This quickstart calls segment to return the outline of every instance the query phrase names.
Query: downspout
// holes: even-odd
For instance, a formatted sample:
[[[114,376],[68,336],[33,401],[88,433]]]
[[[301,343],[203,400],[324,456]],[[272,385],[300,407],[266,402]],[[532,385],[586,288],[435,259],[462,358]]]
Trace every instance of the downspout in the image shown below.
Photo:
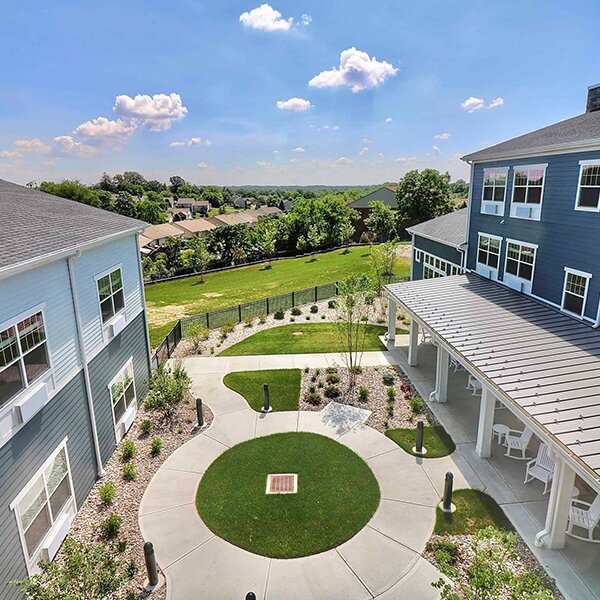
[[[536,534],[534,541],[534,546],[541,549],[544,545],[543,539],[551,533],[551,530],[548,523],[549,521],[548,517],[546,516],[544,528]],[[556,504],[556,498],[557,494],[551,492],[555,490],[551,490],[547,511],[547,515],[554,513]],[[551,458],[555,458],[554,453],[554,448],[549,455]],[[560,456],[556,457],[561,460]],[[558,466],[558,463],[555,465]],[[555,469],[556,472],[556,466]]]
[[[593,325],[593,328],[598,328],[600,325],[600,299],[598,305],[598,306],[596,319]]]
[[[102,478],[105,472],[102,461],[94,410],[92,393],[88,366],[85,354],[79,304],[76,292],[75,280],[72,262],[74,258],[81,256],[81,250],[77,250],[75,253],[67,258],[70,285],[73,303],[78,340],[79,352],[81,359],[83,370],[90,421],[97,469],[98,478]]]
[[[145,291],[143,273],[141,261],[139,255],[139,250],[137,249],[138,239],[136,235],[136,251],[138,251],[138,255],[137,260],[140,285],[143,307],[144,328],[145,332],[147,350],[148,376],[150,377],[152,370],[152,365],[151,350],[147,317]]]

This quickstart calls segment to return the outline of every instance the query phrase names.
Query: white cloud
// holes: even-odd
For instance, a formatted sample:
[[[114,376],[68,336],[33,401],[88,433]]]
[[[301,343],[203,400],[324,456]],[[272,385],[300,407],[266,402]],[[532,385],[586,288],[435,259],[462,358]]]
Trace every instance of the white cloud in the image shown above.
[[[213,142],[209,139],[205,139],[205,142],[204,142],[207,147],[210,147],[211,146]]]
[[[5,150],[3,151],[0,151],[0,158],[15,158],[21,155],[17,151]]]
[[[442,151],[441,150],[437,145],[433,145],[432,147],[432,151],[437,154],[438,154]]]
[[[99,140],[120,139],[130,136],[137,129],[137,123],[133,121],[126,122],[121,119],[111,120],[105,117],[98,117],[77,126],[73,131],[73,135]]]
[[[307,26],[311,24],[313,19],[312,18],[311,16],[307,14],[303,14],[301,17],[301,21],[303,25]]]
[[[59,136],[54,138],[55,146],[53,150],[54,154],[72,156],[80,158],[89,158],[99,154],[103,151],[99,147],[77,141],[71,136]]]
[[[391,123],[393,120],[393,118],[389,117],[385,119],[386,124],[387,123]]]
[[[306,151],[305,148],[301,147],[297,147],[293,149],[293,152],[298,153],[304,153]]]
[[[190,138],[186,141],[175,141],[168,144],[169,146],[174,148],[178,147],[198,145],[202,144],[202,138],[198,136]],[[207,146],[211,146],[213,141],[206,139],[203,143]]]
[[[451,135],[450,133],[440,133],[442,134],[437,134],[433,137],[436,139],[442,140],[446,140],[450,139]]]
[[[156,94],[152,96],[139,94],[132,98],[127,95],[120,95],[115,98],[115,103],[113,107],[114,112],[123,117],[142,120],[144,126],[153,131],[162,131],[170,129],[172,122],[179,120],[185,117],[188,111],[182,102],[180,95],[175,93],[167,94]]]
[[[361,156],[369,152],[369,148],[366,146],[364,146],[360,151],[359,153]]]
[[[284,101],[277,101],[276,106],[281,110],[290,110],[298,112],[302,112],[307,110],[311,108],[311,104],[308,100],[296,97],[294,97]]]
[[[354,163],[354,160],[344,156],[342,156],[336,160],[336,164],[341,165],[349,165]]]
[[[250,28],[265,31],[285,31],[290,29],[293,24],[293,18],[284,19],[279,11],[273,9],[270,5],[265,3],[260,6],[240,15],[239,20],[241,23]]]
[[[407,163],[407,162],[411,162],[416,160],[416,157],[412,156],[414,157],[400,157],[396,159],[396,162]]]
[[[177,141],[169,143],[169,147],[179,147],[187,145],[185,143],[185,142],[180,141]]]
[[[334,67],[330,70],[321,72],[309,81],[310,86],[319,88],[328,87],[349,86],[354,93],[367,89],[373,88],[385,82],[388,77],[396,75],[399,70],[386,61],[378,61],[375,57],[371,58],[367,53],[352,47],[341,52],[339,68]]]
[[[336,125],[331,128],[334,130],[338,130],[341,128],[337,125]]]
[[[209,167],[209,165],[205,162],[203,161],[198,163],[197,167],[201,169],[208,169]]]
[[[43,142],[38,138],[34,138],[30,139],[19,139],[14,142],[15,149],[20,153],[29,152],[41,154],[46,154],[50,152],[52,148],[48,145],[43,144]]]
[[[482,98],[473,97],[471,96],[461,103],[461,107],[471,113],[484,108],[489,109],[504,105],[504,99],[500,97],[497,98],[488,104],[486,106],[486,101]]]
[[[263,169],[265,169],[269,168],[273,166],[271,162],[262,160],[261,161],[257,161],[256,164],[259,167]]]
[[[189,139],[187,143],[189,145],[196,145],[200,144],[202,140],[201,137],[193,137]]]

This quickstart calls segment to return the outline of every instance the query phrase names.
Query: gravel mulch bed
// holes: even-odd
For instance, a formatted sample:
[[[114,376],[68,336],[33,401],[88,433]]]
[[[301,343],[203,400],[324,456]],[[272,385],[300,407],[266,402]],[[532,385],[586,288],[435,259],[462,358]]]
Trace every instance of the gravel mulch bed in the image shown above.
[[[114,543],[115,554],[126,563],[134,561],[137,566],[137,573],[127,588],[111,598],[118,599],[125,598],[131,589],[141,598],[147,597],[142,591],[146,578],[146,572],[143,551],[144,542],[138,524],[138,511],[143,494],[150,481],[162,463],[179,447],[197,434],[195,402],[190,394],[176,409],[173,419],[170,423],[161,422],[159,415],[140,407],[136,419],[125,438],[122,440],[105,466],[106,475],[95,484],[85,502],[80,508],[74,521],[69,536],[81,542],[96,542],[100,540],[99,529],[100,523],[113,512],[122,516],[123,520],[120,532]],[[138,477],[133,481],[124,481],[122,474],[123,462],[121,457],[123,443],[127,440],[134,440],[137,452],[132,460]],[[99,488],[106,482],[113,482],[118,490],[114,503],[110,506],[104,506],[99,499]],[[160,437],[163,442],[163,447],[159,455],[152,457],[149,445],[154,437]],[[140,423],[145,419],[151,419],[155,425],[154,430],[147,436],[140,431]],[[210,425],[213,419],[213,412],[204,404],[203,409],[205,425],[204,429]],[[166,596],[166,585],[152,593],[151,597],[156,600],[164,600]],[[116,540],[127,540],[127,548],[120,554],[116,547]]]
[[[400,368],[391,366],[371,367],[363,367],[355,377],[355,385],[351,387],[349,369],[341,365],[336,368],[336,373],[329,373],[327,369],[314,369],[304,370],[302,374],[299,410],[320,411],[331,401],[338,402],[373,411],[366,423],[383,434],[387,429],[404,428],[416,428],[417,420],[424,420],[432,424],[437,424],[434,417],[409,380]],[[392,411],[388,394],[392,387],[395,391],[395,398]],[[330,398],[325,396],[327,388],[334,388],[338,396]],[[361,387],[368,389],[368,396],[365,401],[359,397]],[[413,398],[417,398],[416,404],[421,404],[413,410],[408,401]],[[384,382],[384,376],[393,377],[393,382],[390,386]],[[334,382],[339,377],[339,382],[331,383],[332,375]]]
[[[314,303],[307,304],[297,307],[302,311],[301,315],[293,316],[290,309],[284,312],[284,319],[280,320],[274,318],[272,314],[266,316],[263,323],[256,317],[251,324],[242,323],[236,324],[232,331],[224,337],[219,329],[210,330],[207,340],[202,340],[196,345],[188,338],[183,339],[178,345],[171,358],[182,358],[193,355],[208,356],[217,355],[222,351],[256,333],[271,328],[288,324],[292,322],[301,323],[328,323],[335,322],[337,318],[336,308],[329,308],[329,300],[323,300],[316,303],[318,309],[318,313],[311,313],[310,308]],[[375,300],[373,311],[367,323],[374,325],[385,325],[387,321],[387,299],[379,298]],[[408,324],[398,320],[398,327],[406,328]],[[310,319],[306,319],[307,315]]]
[[[514,531],[516,542],[516,556],[512,557],[505,556],[503,563],[517,576],[527,572],[533,571],[553,593],[556,600],[566,600],[556,585],[556,582],[546,572],[522,538]],[[423,556],[438,568],[441,568],[431,547],[437,542],[451,542],[455,544],[458,550],[458,560],[455,566],[459,576],[452,578],[456,583],[463,583],[467,581],[467,569],[472,564],[474,556],[473,544],[475,540],[475,536],[471,534],[465,535],[434,535],[430,539]],[[511,600],[510,592],[499,596],[498,600]],[[500,545],[499,541],[485,542]]]

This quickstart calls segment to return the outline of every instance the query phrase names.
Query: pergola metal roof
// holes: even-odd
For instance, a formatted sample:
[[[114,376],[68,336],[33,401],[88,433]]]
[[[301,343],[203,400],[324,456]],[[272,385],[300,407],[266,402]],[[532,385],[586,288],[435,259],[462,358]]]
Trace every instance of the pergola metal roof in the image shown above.
[[[503,398],[513,404],[560,445],[598,481],[600,474],[600,331],[548,307],[528,297],[474,274],[467,274],[405,283],[386,285],[387,290],[408,313],[415,316],[454,354]]]

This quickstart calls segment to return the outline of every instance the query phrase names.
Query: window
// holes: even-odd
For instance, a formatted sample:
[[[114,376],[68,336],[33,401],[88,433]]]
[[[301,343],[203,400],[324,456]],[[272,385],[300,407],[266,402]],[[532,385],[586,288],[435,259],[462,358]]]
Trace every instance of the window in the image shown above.
[[[565,268],[565,276],[562,303],[562,309],[565,311],[580,317],[583,316],[584,312],[589,280],[591,278],[591,274]]]
[[[480,264],[497,270],[498,268],[501,242],[501,238],[492,237],[480,234],[479,236],[477,262]]]
[[[0,407],[39,378],[42,374],[48,371],[50,367],[46,336],[42,312],[41,311],[14,324],[0,332]]]
[[[136,404],[136,396],[132,361],[130,360],[127,365],[123,368],[109,386],[114,415],[115,423],[117,426],[123,420],[127,411],[131,406]]]
[[[596,161],[592,162],[584,162],[580,163],[581,167],[580,172],[579,184],[575,208],[578,210],[591,211],[600,211],[600,163]]]
[[[416,262],[421,262],[422,258],[422,251],[417,249],[415,249],[415,258]]]
[[[38,553],[53,527],[68,506],[74,509],[74,500],[65,440],[60,448],[42,468],[21,494],[13,507],[15,511],[27,555],[28,561],[36,563],[39,558]]]
[[[502,168],[500,169],[484,169],[483,190],[482,197],[481,212],[487,214],[504,215],[504,204],[506,192],[508,168]]]
[[[511,207],[511,217],[524,218],[539,220],[541,213],[541,208],[545,175],[546,165],[533,165],[522,167],[515,167],[514,174],[513,193]]]
[[[536,248],[531,246],[514,242],[508,242],[506,259],[505,272],[518,278],[531,282],[533,278],[533,273],[535,258]]]
[[[445,276],[449,274],[457,274],[460,268],[448,261],[439,258],[433,255],[423,252],[423,279],[427,279]]]
[[[118,268],[97,280],[98,293],[99,297],[102,322],[105,323],[121,311],[125,305],[121,273],[121,269]]]

